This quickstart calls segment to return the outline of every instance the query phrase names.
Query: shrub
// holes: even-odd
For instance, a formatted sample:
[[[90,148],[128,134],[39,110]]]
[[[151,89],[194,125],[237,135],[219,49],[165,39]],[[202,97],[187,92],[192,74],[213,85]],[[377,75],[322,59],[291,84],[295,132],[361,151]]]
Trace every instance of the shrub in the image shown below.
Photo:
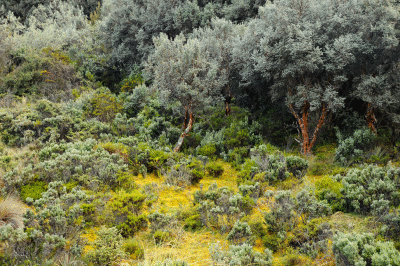
[[[315,218],[326,216],[331,214],[331,208],[325,201],[318,201],[315,197],[315,195],[305,188],[295,195],[295,197],[291,196],[291,191],[278,191],[272,199],[273,192],[269,195],[267,195],[269,199],[270,211],[266,213],[264,217],[265,221],[268,225],[269,232],[274,233],[279,233],[284,235],[289,231],[290,231],[300,222],[306,225],[310,221]]]
[[[343,177],[339,175],[335,176],[336,179],[342,182],[343,186],[341,192],[346,201],[346,205],[349,211],[354,211],[358,213],[367,214],[374,212],[375,209],[380,208],[385,208],[387,212],[391,206],[397,206],[400,201],[400,195],[397,188],[399,187],[400,181],[400,168],[394,168],[390,166],[386,167],[380,167],[372,165],[368,165],[361,169],[350,169],[347,174]]]
[[[122,223],[117,226],[117,229],[120,230],[122,236],[125,237],[129,237],[134,236],[134,234],[143,229],[147,228],[148,224],[148,220],[146,216],[142,214],[143,215],[134,215],[132,214],[127,216],[126,221]]]
[[[126,254],[129,254],[130,259],[137,260],[143,259],[144,257],[144,250],[136,240],[132,238],[128,238],[123,245],[123,249]]]
[[[155,262],[154,265],[157,266],[188,266],[188,263],[185,261],[183,261],[179,259],[175,260],[167,259],[167,260],[160,262]]]
[[[211,157],[215,155],[217,151],[216,146],[212,144],[209,144],[202,146],[197,150],[197,154],[199,155]]]
[[[141,211],[146,200],[146,196],[135,190],[129,193],[121,190],[112,197],[107,203],[107,208],[111,210],[113,214],[114,218],[114,224],[120,226],[127,229],[123,231],[123,233],[129,235],[136,232],[133,228],[129,229],[127,227],[130,222],[132,226],[135,224],[136,228],[143,228],[143,226],[146,222],[145,216],[137,216]],[[128,216],[132,216],[129,220]]]
[[[255,202],[247,196],[245,197],[239,194],[235,194],[226,187],[218,188],[216,184],[214,184],[209,187],[207,191],[199,190],[194,193],[194,202],[196,205],[198,213],[199,213],[201,222],[206,226],[211,226],[220,230],[223,232],[227,232],[231,230],[234,223],[243,215],[250,212]]]
[[[20,195],[23,201],[27,201],[26,200],[28,197],[33,199],[34,200],[40,199],[42,195],[41,194],[47,190],[47,185],[45,182],[41,181],[37,181],[23,186],[21,186],[21,190]]]
[[[128,169],[118,154],[111,154],[99,147],[95,148],[96,141],[92,139],[88,139],[84,142],[66,143],[48,145],[40,150],[39,154],[40,162],[33,165],[29,164],[21,170],[15,170],[7,172],[4,178],[6,191],[10,191],[23,185],[29,183],[33,180],[48,182],[52,181],[77,182],[81,185],[94,189],[99,186],[109,185],[114,186],[117,180],[116,177],[118,172],[123,172]],[[59,167],[61,165],[64,167]]]
[[[394,265],[392,266],[400,265],[400,253],[395,248],[393,242],[383,242],[375,240],[372,234],[355,234],[357,233],[346,234],[340,233],[333,238],[333,251],[338,265],[343,266],[348,265],[352,266],[361,265],[371,266],[386,265]]]
[[[80,235],[80,230],[82,227],[82,210],[79,205],[87,199],[86,193],[78,188],[74,188],[69,194],[61,182],[53,182],[48,184],[48,190],[42,194],[41,198],[35,201],[29,198],[27,201],[33,204],[33,208],[27,210],[24,216],[24,225],[25,229],[19,228],[14,230],[11,226],[6,226],[0,227],[0,240],[8,242],[7,253],[15,260],[16,264],[26,262],[33,264],[45,265],[47,263],[54,263],[54,259],[66,252],[71,252],[73,255],[80,256],[83,245]]]
[[[212,259],[215,264],[221,265],[244,266],[250,265],[261,266],[268,266],[272,265],[273,261],[273,257],[271,251],[267,249],[262,253],[253,250],[252,246],[246,243],[242,245],[237,246],[233,245],[229,246],[228,251],[223,251],[218,243],[214,244],[210,247],[210,251]]]
[[[86,257],[94,265],[103,266],[113,265],[117,263],[122,259],[126,257],[123,247],[123,238],[115,227],[107,228],[103,226],[99,229],[97,237],[93,244],[94,249],[89,251]]]
[[[206,169],[210,175],[214,177],[218,177],[222,175],[224,171],[223,165],[220,163],[215,162],[211,162],[206,165]]]
[[[329,203],[331,207],[333,212],[340,211],[344,211],[346,207],[345,204],[341,190],[343,188],[343,184],[335,180],[330,177],[324,177],[320,179],[318,179],[315,183],[316,190],[315,193],[316,197],[320,200],[325,200]]]
[[[122,103],[120,101],[116,96],[112,94],[110,90],[106,88],[100,88],[96,90],[87,106],[84,107],[86,113],[88,117],[97,117],[100,121],[105,122],[111,122],[115,117],[117,113],[121,113],[123,109]]]
[[[363,160],[363,155],[366,150],[370,149],[376,137],[369,129],[361,129],[355,131],[351,137],[344,139],[343,138],[339,131],[337,131],[338,141],[338,148],[336,149],[335,160],[339,162],[340,164],[348,166],[359,161]]]
[[[193,215],[185,219],[184,228],[185,230],[190,231],[194,231],[198,230],[203,227],[202,223],[200,219],[200,215],[198,214],[194,215]]]
[[[23,218],[23,213],[24,215],[26,209],[25,207],[20,201],[13,197],[8,197],[0,201],[0,227],[9,224],[14,228],[22,228],[24,227]]]
[[[298,178],[300,178],[304,176],[307,170],[308,166],[308,161],[299,157],[295,156],[289,156],[285,158],[288,172],[292,173],[292,174]]]
[[[191,157],[184,158],[177,163],[173,160],[170,160],[169,164],[171,165],[170,171],[166,172],[165,169],[161,169],[161,173],[166,177],[165,182],[169,185],[181,187],[185,187],[191,185],[197,184],[204,176],[204,171],[203,167],[202,162],[193,157],[189,156]]]
[[[234,225],[232,229],[229,233],[227,237],[227,238],[232,244],[237,245],[241,245],[244,243],[250,243],[252,240],[252,232],[250,227],[246,222],[242,222],[239,220],[237,220]]]
[[[150,222],[150,228],[152,233],[154,233],[156,231],[161,231],[166,230],[167,227],[171,225],[172,219],[172,217],[161,213],[157,211],[148,216],[148,218]]]

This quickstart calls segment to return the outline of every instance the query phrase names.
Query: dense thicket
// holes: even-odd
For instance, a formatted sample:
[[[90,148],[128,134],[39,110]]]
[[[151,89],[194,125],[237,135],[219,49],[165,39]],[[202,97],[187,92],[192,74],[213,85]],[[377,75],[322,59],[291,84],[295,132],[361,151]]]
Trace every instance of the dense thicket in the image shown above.
[[[209,233],[227,243],[214,243],[199,263],[225,265],[332,265],[397,265],[399,260],[400,238],[400,133],[399,34],[400,8],[390,0],[166,0],[34,0],[8,1],[0,0],[0,242],[0,265],[118,265],[125,261],[140,265],[189,265],[180,259],[185,253],[171,251],[185,249],[190,239],[201,245],[210,240]],[[167,251],[169,255],[150,253],[149,249]],[[198,256],[192,250],[186,258]]]

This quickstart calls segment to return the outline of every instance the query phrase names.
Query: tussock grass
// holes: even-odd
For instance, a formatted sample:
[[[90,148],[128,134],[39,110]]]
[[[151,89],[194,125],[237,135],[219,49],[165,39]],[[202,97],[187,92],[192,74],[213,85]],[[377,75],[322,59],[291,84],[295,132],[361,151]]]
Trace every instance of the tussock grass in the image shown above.
[[[24,227],[23,220],[23,214],[25,213],[26,209],[25,205],[16,198],[17,197],[12,196],[8,196],[8,197],[0,201],[0,226],[4,226],[5,225],[10,224],[15,228],[22,228]]]

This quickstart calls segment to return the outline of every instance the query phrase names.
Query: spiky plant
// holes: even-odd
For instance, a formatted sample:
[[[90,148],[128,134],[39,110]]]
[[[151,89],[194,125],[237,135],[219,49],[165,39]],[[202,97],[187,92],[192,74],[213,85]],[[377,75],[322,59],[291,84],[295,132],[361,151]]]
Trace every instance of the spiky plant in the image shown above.
[[[10,196],[2,200],[0,200],[0,227],[5,225],[10,224],[15,228],[21,228],[24,226],[23,221],[23,215],[25,212],[26,208],[23,203],[19,201],[16,197],[12,196]]]

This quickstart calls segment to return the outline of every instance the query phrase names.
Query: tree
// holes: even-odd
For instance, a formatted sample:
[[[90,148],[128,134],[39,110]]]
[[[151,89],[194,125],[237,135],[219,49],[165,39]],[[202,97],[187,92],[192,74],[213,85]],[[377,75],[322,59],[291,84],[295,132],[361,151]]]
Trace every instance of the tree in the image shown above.
[[[393,27],[397,11],[393,10],[388,2],[367,0],[361,3],[350,1],[341,2],[334,0],[323,1],[309,0],[278,0],[273,3],[269,2],[264,6],[260,8],[260,18],[251,21],[241,41],[234,50],[236,57],[246,62],[241,72],[244,82],[250,82],[255,72],[261,73],[263,77],[271,83],[269,90],[272,98],[276,100],[285,97],[287,106],[297,121],[301,137],[301,149],[304,154],[310,154],[329,112],[334,112],[344,106],[344,98],[339,93],[343,86],[355,73],[354,69],[358,59],[378,49],[387,49],[398,43],[394,35]],[[374,36],[382,41],[371,41],[371,32],[375,32]],[[246,46],[249,42],[253,42],[253,46]]]
[[[153,87],[160,91],[164,101],[169,102],[174,102],[178,101],[185,111],[185,115],[184,130],[179,139],[174,149],[175,152],[179,151],[184,139],[192,129],[194,120],[194,113],[198,114],[206,112],[209,107],[215,104],[221,98],[221,89],[227,82],[227,71],[220,68],[221,58],[212,56],[203,40],[194,38],[187,40],[182,34],[178,36],[173,40],[170,40],[166,34],[161,34],[159,37],[154,39],[155,51],[146,66],[147,75],[153,78]]]
[[[106,0],[103,4],[101,13],[103,17],[102,20],[102,30],[105,47],[109,49],[111,54],[108,64],[127,75],[138,66],[142,66],[154,49],[153,38],[157,36],[162,32],[173,38],[179,33],[174,26],[174,17],[175,9],[183,3],[183,0],[172,0],[168,1],[158,0],[120,0],[116,1]]]
[[[205,46],[207,46],[211,57],[220,58],[219,63],[219,71],[225,70],[228,77],[228,82],[222,88],[221,92],[224,99],[226,111],[226,115],[230,115],[230,104],[233,97],[233,93],[234,87],[237,87],[238,82],[236,77],[237,75],[237,69],[234,67],[232,59],[232,49],[233,49],[235,40],[242,34],[245,29],[243,25],[236,25],[229,21],[222,19],[212,19],[210,27],[197,29],[193,31],[191,38],[195,38],[202,39]]]

